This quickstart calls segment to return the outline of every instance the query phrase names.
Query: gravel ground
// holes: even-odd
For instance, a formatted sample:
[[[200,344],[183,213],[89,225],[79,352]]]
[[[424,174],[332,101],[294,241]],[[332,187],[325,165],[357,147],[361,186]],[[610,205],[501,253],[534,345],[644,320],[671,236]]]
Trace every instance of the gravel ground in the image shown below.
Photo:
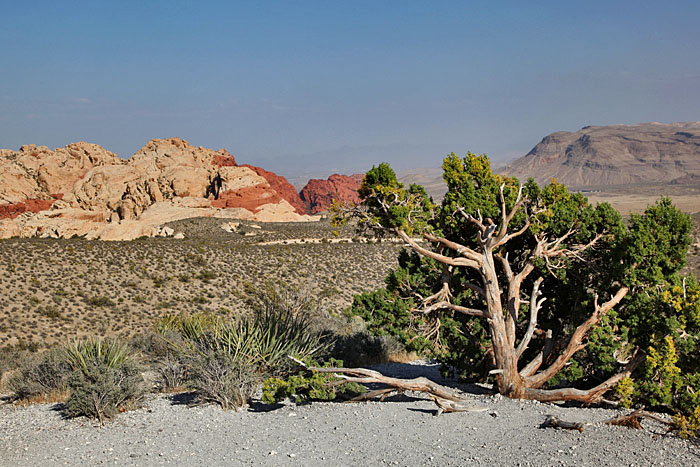
[[[450,466],[475,465],[700,465],[700,447],[671,435],[664,435],[663,425],[644,420],[645,430],[606,426],[599,422],[619,414],[616,410],[571,407],[510,400],[497,396],[478,394],[478,386],[467,393],[476,406],[488,407],[489,411],[477,413],[449,413],[435,418],[435,404],[418,397],[400,396],[386,402],[344,403],[315,403],[301,406],[281,405],[270,411],[260,404],[239,412],[222,410],[215,406],[189,407],[183,403],[183,396],[153,396],[142,409],[122,414],[102,428],[87,419],[64,420],[59,405],[37,405],[26,407],[0,406],[0,464],[4,466],[101,465],[107,464],[128,466],[181,465],[215,466],[222,465],[395,465],[406,466],[421,465]],[[427,365],[395,364],[378,367],[384,373],[407,377],[425,374],[436,377],[436,367]],[[587,422],[584,432],[539,428],[548,413],[565,420]]]

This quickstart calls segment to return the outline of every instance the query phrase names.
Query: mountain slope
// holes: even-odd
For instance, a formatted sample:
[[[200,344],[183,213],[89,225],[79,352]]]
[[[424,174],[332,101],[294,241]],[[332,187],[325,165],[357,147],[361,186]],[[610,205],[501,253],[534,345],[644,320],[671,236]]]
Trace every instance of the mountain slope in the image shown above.
[[[539,183],[549,183],[553,177],[570,187],[582,187],[657,183],[696,183],[700,178],[700,122],[666,124],[646,123],[631,125],[587,126],[576,132],[556,132],[547,136],[525,156],[500,169],[500,173],[515,176],[522,180],[532,177]]]

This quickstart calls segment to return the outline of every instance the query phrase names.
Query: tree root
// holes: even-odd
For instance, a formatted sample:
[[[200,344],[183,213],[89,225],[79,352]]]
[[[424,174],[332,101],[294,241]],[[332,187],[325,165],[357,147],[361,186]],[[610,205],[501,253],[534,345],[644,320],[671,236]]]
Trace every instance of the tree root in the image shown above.
[[[674,426],[673,422],[668,421],[655,414],[646,411],[643,409],[638,409],[627,415],[612,418],[604,421],[605,424],[612,425],[624,426],[637,429],[643,429],[640,419],[643,418],[648,418],[661,423],[667,426],[668,430],[672,430]]]

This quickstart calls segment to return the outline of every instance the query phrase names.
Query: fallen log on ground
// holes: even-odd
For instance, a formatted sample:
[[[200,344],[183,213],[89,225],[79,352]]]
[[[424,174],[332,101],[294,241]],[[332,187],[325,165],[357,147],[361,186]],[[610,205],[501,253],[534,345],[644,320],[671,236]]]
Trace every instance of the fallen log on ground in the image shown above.
[[[290,356],[296,363],[310,371],[322,373],[331,373],[347,382],[353,382],[361,384],[368,384],[377,383],[387,385],[395,392],[411,391],[427,393],[445,400],[460,402],[467,400],[459,396],[455,392],[424,377],[409,379],[394,378],[385,376],[378,371],[362,368],[309,367],[302,361]],[[382,389],[374,392],[373,396],[380,395],[386,396],[390,391]]]
[[[572,430],[576,430],[583,433],[584,428],[584,424],[580,422],[572,422],[564,421],[552,415],[548,415],[547,417],[541,426],[541,428],[546,428],[550,427],[568,429]]]
[[[484,412],[489,409],[486,407],[474,407],[463,402],[451,401],[438,397],[434,395],[430,394],[429,397],[434,401],[438,408],[437,412],[435,414],[437,417],[443,413],[458,412]]]

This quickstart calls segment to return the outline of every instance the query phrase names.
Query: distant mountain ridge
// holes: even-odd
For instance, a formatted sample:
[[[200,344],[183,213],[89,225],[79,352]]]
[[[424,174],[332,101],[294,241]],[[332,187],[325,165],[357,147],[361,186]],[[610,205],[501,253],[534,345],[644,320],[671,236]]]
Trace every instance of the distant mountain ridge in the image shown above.
[[[526,155],[501,168],[498,172],[525,180],[532,176],[539,184],[548,183],[554,178],[572,188],[655,183],[660,184],[674,183],[678,184],[697,183],[700,179],[700,122],[669,123],[645,123],[630,125],[587,126],[576,132],[559,131],[546,136]]]

